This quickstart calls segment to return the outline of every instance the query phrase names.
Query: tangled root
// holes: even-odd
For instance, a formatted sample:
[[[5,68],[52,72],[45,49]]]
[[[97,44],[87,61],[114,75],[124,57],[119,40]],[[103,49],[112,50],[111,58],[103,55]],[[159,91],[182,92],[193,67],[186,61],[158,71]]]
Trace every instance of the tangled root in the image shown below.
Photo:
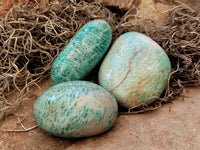
[[[32,85],[36,85],[42,80],[48,77],[53,62],[56,57],[69,40],[83,25],[91,20],[98,19],[104,19],[110,24],[113,31],[113,41],[122,33],[130,31],[136,31],[141,32],[152,38],[154,40],[165,50],[169,57],[172,65],[172,72],[170,76],[167,88],[161,97],[151,105],[143,105],[137,108],[129,109],[128,112],[129,114],[152,110],[159,108],[162,102],[170,101],[183,93],[185,87],[192,86],[192,87],[200,85],[200,14],[185,6],[181,5],[172,10],[168,18],[165,19],[166,23],[161,27],[156,27],[155,22],[151,20],[144,20],[134,25],[132,25],[124,21],[125,14],[117,14],[104,7],[100,4],[96,2],[89,2],[81,0],[77,1],[73,0],[69,1],[65,1],[56,3],[48,3],[45,8],[41,9],[39,5],[31,3],[20,6],[15,6],[8,12],[6,16],[0,18],[0,75],[0,120],[7,115],[13,113],[29,92]],[[10,104],[8,101],[8,96],[14,92],[18,93],[14,100]]]

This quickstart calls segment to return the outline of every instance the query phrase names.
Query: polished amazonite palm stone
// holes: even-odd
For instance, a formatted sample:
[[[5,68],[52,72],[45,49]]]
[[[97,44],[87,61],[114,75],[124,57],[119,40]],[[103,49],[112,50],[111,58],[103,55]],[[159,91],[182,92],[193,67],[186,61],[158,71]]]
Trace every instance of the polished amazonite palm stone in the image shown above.
[[[50,88],[41,95],[37,100],[34,105],[33,112],[35,118],[39,126],[45,131],[53,135],[62,137],[73,138],[93,136],[104,132],[111,128],[114,124],[118,114],[118,108],[117,103],[114,97],[106,90],[100,86],[96,84],[90,82],[84,81],[71,81],[60,83]]]
[[[139,105],[142,103],[151,103],[156,99],[151,99],[151,97],[156,96],[160,96],[164,90],[167,84],[168,78],[171,71],[171,66],[169,58],[165,52],[158,44],[148,37],[140,33],[134,32],[129,32],[120,36],[114,43],[109,51],[100,67],[99,76],[99,82],[103,87],[111,92],[115,97],[119,103],[121,105],[128,108],[134,107]]]
[[[84,25],[74,36],[63,49],[55,60],[52,67],[51,72],[51,80],[54,85],[61,82],[77,80],[82,79],[94,68],[103,56],[107,50],[111,41],[112,35],[112,31],[109,25],[109,24],[102,20],[94,20]]]

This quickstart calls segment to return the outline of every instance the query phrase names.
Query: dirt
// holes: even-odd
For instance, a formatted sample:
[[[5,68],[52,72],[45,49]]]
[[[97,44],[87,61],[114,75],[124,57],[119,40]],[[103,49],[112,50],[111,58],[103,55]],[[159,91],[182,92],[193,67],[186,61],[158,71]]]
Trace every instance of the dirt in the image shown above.
[[[119,150],[124,149],[130,150],[135,149],[144,150],[142,149],[165,150],[171,149],[192,150],[198,150],[200,145],[200,135],[198,134],[200,131],[200,115],[199,111],[200,103],[200,88],[191,88],[186,91],[186,96],[183,101],[182,98],[178,98],[172,103],[165,104],[159,109],[155,111],[134,115],[123,115],[119,116],[115,125],[110,131],[94,137],[82,139],[68,139],[55,137],[46,133],[42,130],[39,127],[27,132],[14,132],[8,133],[0,130],[0,149],[3,150],[74,150],[82,149],[80,150],[104,149],[108,150],[113,149]],[[41,88],[32,88],[31,95],[36,95],[35,99],[23,102],[15,115],[12,115],[1,121],[0,126],[1,129],[22,129],[21,125],[18,122],[18,118],[23,119],[25,116],[25,120],[22,122],[27,129],[37,124],[36,123],[32,114],[33,105],[39,95],[41,95],[51,84],[50,79],[40,84]]]

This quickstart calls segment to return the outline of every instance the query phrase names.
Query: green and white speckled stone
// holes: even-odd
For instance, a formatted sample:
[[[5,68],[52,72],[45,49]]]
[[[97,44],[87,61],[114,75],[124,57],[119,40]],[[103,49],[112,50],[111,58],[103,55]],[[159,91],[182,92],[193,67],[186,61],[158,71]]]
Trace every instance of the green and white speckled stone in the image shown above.
[[[107,50],[111,41],[112,35],[112,31],[109,25],[109,24],[102,20],[94,20],[84,25],[67,44],[60,53],[53,64],[51,71],[51,80],[54,85],[58,83],[82,79],[87,76],[90,71],[94,68],[103,56]]]
[[[134,107],[142,103],[151,103],[156,99],[147,100],[154,96],[160,96],[164,90],[166,86],[171,69],[170,61],[167,55],[164,51],[158,44],[148,37],[142,34],[135,32],[129,32],[120,36],[115,42],[109,51],[102,64],[100,68],[99,75],[99,82],[103,87],[111,92],[115,97],[119,103],[121,105],[125,107],[130,108]]]
[[[104,132],[111,128],[114,124],[118,114],[118,110],[117,103],[114,97],[106,90],[100,86],[96,84],[90,82],[84,81],[70,81],[58,84],[50,88],[41,95],[37,100],[34,105],[33,112],[35,118],[39,126],[45,131],[53,135],[62,137],[73,138],[93,136]]]

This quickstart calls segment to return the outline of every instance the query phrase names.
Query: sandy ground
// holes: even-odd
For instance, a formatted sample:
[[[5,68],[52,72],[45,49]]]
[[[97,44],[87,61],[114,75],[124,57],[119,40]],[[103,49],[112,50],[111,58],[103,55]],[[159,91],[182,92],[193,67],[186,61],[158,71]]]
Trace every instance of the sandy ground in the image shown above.
[[[67,139],[55,137],[48,134],[41,130],[39,127],[27,132],[21,132],[9,133],[0,131],[0,149],[3,150],[70,150],[91,150],[95,149],[100,150],[102,149],[109,150],[113,149],[120,150],[124,149],[129,150],[135,149],[140,150],[146,149],[151,150],[169,150],[173,149],[180,150],[199,150],[200,144],[200,109],[200,88],[191,88],[186,91],[187,99],[178,98],[171,103],[165,104],[159,109],[155,111],[136,115],[123,115],[119,116],[115,125],[110,131],[98,136],[84,139]],[[16,114],[8,117],[2,121],[1,120],[0,128],[13,129],[22,129],[21,125],[18,122],[18,118],[22,119],[24,118],[23,123],[26,128],[36,125],[32,112],[33,105],[39,95],[41,95],[51,84],[50,79],[41,83],[42,90],[38,88],[34,88],[30,94],[36,95],[35,99],[25,102],[21,105]]]

